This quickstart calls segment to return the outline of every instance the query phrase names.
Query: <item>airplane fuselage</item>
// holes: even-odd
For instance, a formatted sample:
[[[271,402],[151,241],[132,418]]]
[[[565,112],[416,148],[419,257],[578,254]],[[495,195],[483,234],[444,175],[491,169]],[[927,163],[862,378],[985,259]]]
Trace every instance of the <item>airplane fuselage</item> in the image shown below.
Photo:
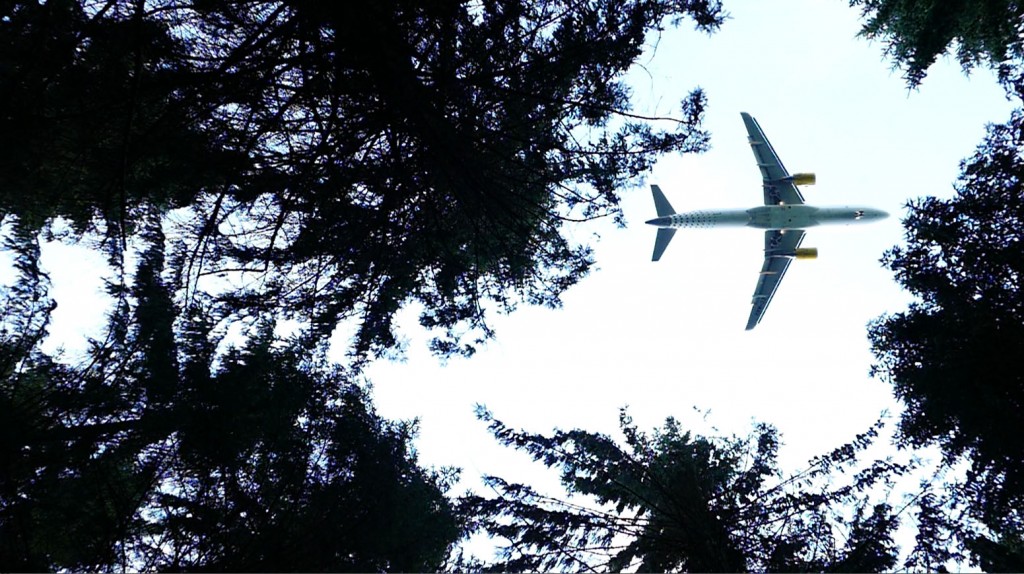
[[[841,225],[872,222],[888,217],[884,211],[865,207],[815,207],[806,204],[798,185],[813,185],[817,180],[813,173],[790,173],[784,166],[756,120],[748,113],[741,113],[747,132],[749,142],[762,178],[763,204],[749,209],[713,210],[676,213],[658,185],[652,184],[651,189],[657,217],[645,222],[658,227],[651,261],[659,261],[678,228],[750,227],[764,230],[764,259],[752,299],[746,330],[753,329],[761,320],[792,260],[817,258],[817,248],[801,246],[808,228],[826,225]]]
[[[662,228],[674,229],[683,228],[744,227],[771,230],[804,229],[822,225],[864,223],[884,218],[888,215],[880,210],[863,207],[816,207],[803,204],[795,205],[770,205],[760,206],[745,210],[719,210],[697,211],[667,215],[650,220],[645,223]]]

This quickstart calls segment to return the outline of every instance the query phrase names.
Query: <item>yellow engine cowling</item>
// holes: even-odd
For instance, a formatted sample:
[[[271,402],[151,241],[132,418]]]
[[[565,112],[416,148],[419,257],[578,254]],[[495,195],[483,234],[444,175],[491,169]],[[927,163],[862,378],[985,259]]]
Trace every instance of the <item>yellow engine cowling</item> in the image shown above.
[[[797,173],[792,175],[792,180],[793,184],[798,185],[814,185],[816,182],[816,175],[813,173]]]
[[[797,248],[794,255],[796,259],[816,259],[818,256],[818,248]]]

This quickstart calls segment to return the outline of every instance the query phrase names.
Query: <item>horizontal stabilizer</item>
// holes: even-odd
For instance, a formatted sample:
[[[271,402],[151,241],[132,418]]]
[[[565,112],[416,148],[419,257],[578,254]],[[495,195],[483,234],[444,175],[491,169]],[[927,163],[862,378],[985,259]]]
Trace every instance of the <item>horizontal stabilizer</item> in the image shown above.
[[[663,193],[658,185],[651,185],[653,196],[658,217],[675,214],[674,210]]]
[[[671,228],[659,228],[657,231],[656,241],[653,254],[652,261],[658,261],[661,257],[675,233],[677,229]]]

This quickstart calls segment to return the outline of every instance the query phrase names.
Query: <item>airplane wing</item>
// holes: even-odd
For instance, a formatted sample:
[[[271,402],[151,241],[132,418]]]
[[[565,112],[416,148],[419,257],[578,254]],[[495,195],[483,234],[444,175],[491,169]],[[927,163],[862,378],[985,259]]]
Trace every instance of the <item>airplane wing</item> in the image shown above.
[[[800,245],[805,235],[804,230],[767,230],[765,234],[765,256],[762,268],[752,300],[752,309],[747,323],[746,330],[751,330],[760,322],[791,262],[793,254]]]
[[[748,140],[763,178],[764,199],[765,205],[776,205],[780,203],[793,204],[804,204],[804,199],[798,188],[792,181],[789,174],[755,119],[743,111],[741,115],[748,132]]]

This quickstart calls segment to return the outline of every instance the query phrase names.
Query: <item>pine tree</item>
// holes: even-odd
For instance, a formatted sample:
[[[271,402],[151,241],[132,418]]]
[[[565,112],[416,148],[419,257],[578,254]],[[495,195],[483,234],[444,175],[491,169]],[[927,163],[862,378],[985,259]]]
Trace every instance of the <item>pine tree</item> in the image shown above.
[[[911,202],[904,224],[907,244],[888,251],[882,262],[893,271],[899,283],[918,298],[906,311],[883,316],[870,325],[869,335],[876,360],[873,372],[892,384],[896,395],[905,405],[899,425],[899,442],[903,447],[940,446],[947,467],[966,459],[971,467],[960,489],[973,517],[1009,540],[1022,530],[1021,505],[1024,501],[1024,446],[1017,422],[1024,399],[1024,379],[1016,359],[1024,352],[1024,305],[1019,278],[1024,272],[1020,230],[1024,222],[1024,161],[1019,152],[1023,143],[1024,114],[1018,110],[1007,124],[990,126],[987,136],[974,155],[963,162],[954,197],[948,200],[928,197]]]
[[[804,471],[784,478],[776,463],[779,435],[771,426],[758,425],[749,439],[693,436],[671,418],[651,435],[639,431],[623,409],[619,419],[624,442],[583,430],[557,431],[550,436],[514,431],[483,410],[479,413],[501,444],[516,447],[560,474],[565,496],[546,495],[527,485],[511,483],[494,476],[487,479],[496,497],[475,497],[466,502],[484,530],[503,544],[500,561],[488,566],[497,570],[620,571],[630,569],[642,571],[879,571],[894,568],[899,553],[892,536],[899,522],[895,510],[882,501],[871,502],[870,490],[902,474],[909,467],[883,459],[855,471],[856,458],[875,439],[877,426],[832,452],[817,459]],[[843,507],[854,510],[844,518]]]
[[[167,273],[160,219],[139,222],[145,244],[130,288],[111,313],[107,336],[94,342],[86,363],[68,366],[39,349],[51,306],[30,237],[18,237],[20,279],[3,301],[9,312],[0,344],[0,364],[4,365],[0,399],[6,415],[0,429],[0,563],[5,570],[313,570],[346,571],[439,569],[464,530],[461,516],[446,495],[455,474],[419,467],[412,447],[415,424],[386,421],[375,414],[369,397],[342,368],[329,364],[308,337],[283,340],[274,335],[274,321],[266,320],[239,345],[219,352],[224,341],[214,333],[218,307],[181,309],[172,293],[174,269]]]
[[[879,39],[884,42],[886,55],[892,58],[894,67],[902,69],[909,86],[916,87],[923,81],[929,68],[941,56],[954,51],[965,72],[979,65],[985,65],[998,70],[1003,80],[1007,80],[1024,55],[1024,44],[1019,33],[1019,26],[1024,13],[1024,5],[1010,0],[946,0],[939,2],[928,0],[850,0],[851,7],[860,6],[864,22],[860,35],[868,39]]]

